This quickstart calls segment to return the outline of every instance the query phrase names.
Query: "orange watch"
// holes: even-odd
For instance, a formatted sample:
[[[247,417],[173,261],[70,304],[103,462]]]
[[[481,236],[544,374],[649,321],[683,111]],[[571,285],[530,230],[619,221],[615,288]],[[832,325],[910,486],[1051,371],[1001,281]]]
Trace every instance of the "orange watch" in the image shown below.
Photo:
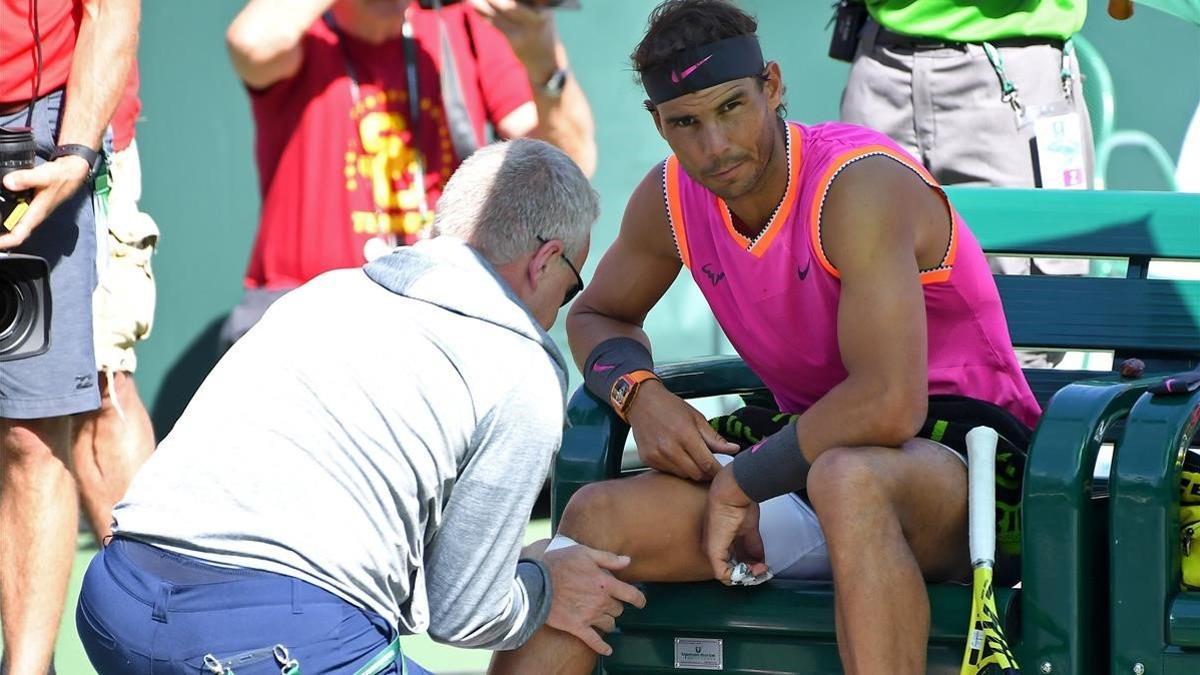
[[[610,402],[613,408],[621,419],[627,421],[626,415],[634,400],[641,383],[648,380],[659,380],[658,376],[651,370],[636,370],[621,376],[613,385],[610,392]]]

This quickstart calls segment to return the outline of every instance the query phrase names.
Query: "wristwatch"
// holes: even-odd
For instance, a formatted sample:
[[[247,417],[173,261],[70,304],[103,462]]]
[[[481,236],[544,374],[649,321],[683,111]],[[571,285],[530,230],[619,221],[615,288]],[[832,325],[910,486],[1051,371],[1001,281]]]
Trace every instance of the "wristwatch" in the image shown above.
[[[561,96],[569,77],[569,70],[564,67],[555,70],[547,81],[538,88],[547,96],[557,98]]]
[[[88,163],[89,171],[86,180],[91,182],[95,177],[100,165],[100,153],[85,145],[79,144],[65,144],[56,146],[51,157],[51,161],[66,156],[77,156],[83,159]]]
[[[650,370],[636,370],[620,377],[613,385],[610,392],[610,402],[613,408],[622,419],[627,421],[626,414],[631,407],[642,382],[649,380],[659,380],[658,376]]]

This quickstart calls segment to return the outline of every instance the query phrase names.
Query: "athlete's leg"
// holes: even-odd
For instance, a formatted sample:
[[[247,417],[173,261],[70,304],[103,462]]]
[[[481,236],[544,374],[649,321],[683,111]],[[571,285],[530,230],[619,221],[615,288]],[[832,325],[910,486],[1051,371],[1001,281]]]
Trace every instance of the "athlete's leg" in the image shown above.
[[[701,549],[702,522],[707,496],[707,486],[657,472],[650,472],[638,476],[588,485],[574,495],[565,510],[558,533],[587,546],[631,557],[631,565],[617,575],[625,581],[695,581],[712,579],[711,568]],[[541,629],[519,650],[495,653],[489,672],[495,675],[529,673],[548,675],[591,672],[595,662],[595,653],[580,640],[546,626]]]
[[[964,577],[969,570],[967,539],[967,470],[960,458],[942,446],[922,439],[913,439],[900,450],[888,448],[838,448],[827,451],[814,462],[807,489],[826,535],[834,577],[839,623],[839,645],[847,674],[924,674],[930,610],[924,580],[938,581]]]

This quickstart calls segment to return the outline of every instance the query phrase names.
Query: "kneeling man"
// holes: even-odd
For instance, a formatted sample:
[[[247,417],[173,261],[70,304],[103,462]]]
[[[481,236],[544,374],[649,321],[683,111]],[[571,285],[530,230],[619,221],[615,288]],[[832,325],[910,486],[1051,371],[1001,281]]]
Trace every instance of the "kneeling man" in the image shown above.
[[[577,271],[586,258],[599,200],[583,174],[564,153],[541,141],[519,140],[482,149],[463,163],[448,183],[438,205],[435,238],[384,256],[362,268],[325,273],[281,300],[220,361],[114,512],[114,537],[87,570],[77,612],[78,629],[90,660],[101,675],[181,673],[424,673],[399,657],[399,636],[426,631],[436,640],[463,647],[513,649],[545,623],[603,650],[596,628],[609,630],[624,601],[643,604],[640,592],[608,574],[629,560],[579,546],[546,553],[521,548],[528,516],[562,436],[565,363],[547,332],[561,307],[583,287]]]

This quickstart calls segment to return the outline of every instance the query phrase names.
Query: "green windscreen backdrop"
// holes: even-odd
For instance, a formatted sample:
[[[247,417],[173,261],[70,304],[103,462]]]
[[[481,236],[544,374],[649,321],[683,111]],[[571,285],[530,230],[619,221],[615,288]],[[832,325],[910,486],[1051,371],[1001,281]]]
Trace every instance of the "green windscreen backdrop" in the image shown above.
[[[145,2],[140,53],[144,108],[138,132],[144,175],[143,207],[163,229],[160,250],[154,262],[159,291],[156,323],[152,337],[139,348],[138,382],[161,439],[167,433],[214,361],[217,327],[240,296],[242,275],[255,230],[258,211],[257,179],[253,159],[253,130],[246,96],[227,62],[223,32],[243,3],[226,0]],[[595,181],[603,207],[585,277],[613,239],[629,192],[667,150],[645,113],[627,57],[641,33],[654,2],[647,0],[583,0],[582,11],[560,11],[559,25],[577,77],[587,93],[595,116],[600,157]],[[1175,156],[1200,95],[1200,29],[1142,6],[1130,22],[1116,23],[1105,14],[1106,0],[1092,0],[1084,31],[1108,62],[1115,82],[1117,129],[1142,129],[1155,137]],[[791,118],[809,123],[835,118],[848,65],[827,58],[829,6],[828,0],[745,0],[742,5],[758,15],[765,56],[782,64]],[[647,322],[659,360],[727,351],[690,280],[682,277]],[[1158,189],[1163,184],[1151,162],[1134,152],[1119,154],[1110,173],[1109,188]],[[380,350],[379,359],[405,358],[403,353]]]

